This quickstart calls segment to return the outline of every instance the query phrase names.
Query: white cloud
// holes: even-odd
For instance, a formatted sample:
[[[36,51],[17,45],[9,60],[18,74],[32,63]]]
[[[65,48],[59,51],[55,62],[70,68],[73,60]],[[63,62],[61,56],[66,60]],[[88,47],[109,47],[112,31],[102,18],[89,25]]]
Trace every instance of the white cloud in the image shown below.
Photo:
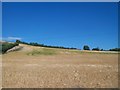
[[[1,40],[6,40],[4,41],[8,40],[6,41],[18,40],[22,40],[22,38],[18,37],[3,37],[1,38],[0,39]]]
[[[8,40],[21,40],[23,38],[17,37],[8,37]]]

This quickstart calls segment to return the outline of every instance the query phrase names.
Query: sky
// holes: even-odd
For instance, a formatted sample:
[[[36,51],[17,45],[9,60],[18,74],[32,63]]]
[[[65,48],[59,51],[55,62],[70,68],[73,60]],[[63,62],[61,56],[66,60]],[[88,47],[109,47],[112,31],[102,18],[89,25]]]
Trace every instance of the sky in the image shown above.
[[[14,41],[16,39],[27,42],[36,42],[47,45],[59,46],[70,47],[74,47],[80,49],[82,49],[84,45],[88,45],[91,49],[97,47],[101,48],[102,49],[108,49],[118,47],[118,3],[114,2],[95,2],[44,2],[36,2],[38,3],[32,2],[23,2],[19,3],[11,2],[5,2],[1,5],[3,5],[2,14],[2,38],[8,40]]]

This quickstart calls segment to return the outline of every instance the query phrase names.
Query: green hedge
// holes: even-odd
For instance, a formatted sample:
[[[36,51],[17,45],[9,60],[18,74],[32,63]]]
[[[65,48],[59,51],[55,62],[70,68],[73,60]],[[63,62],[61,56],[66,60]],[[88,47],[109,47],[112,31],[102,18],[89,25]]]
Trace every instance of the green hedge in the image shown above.
[[[4,54],[5,52],[6,54],[6,51],[14,47],[20,45],[17,43],[4,43],[0,44],[0,53]]]
[[[112,48],[114,49],[110,49],[109,51],[120,51],[120,48]]]
[[[16,43],[24,44],[34,46],[38,46],[42,47],[53,48],[66,49],[78,49],[76,48],[72,48],[74,47],[68,48],[70,47],[57,46],[53,46],[41,44],[33,42],[31,42],[29,43],[18,40],[16,40]]]

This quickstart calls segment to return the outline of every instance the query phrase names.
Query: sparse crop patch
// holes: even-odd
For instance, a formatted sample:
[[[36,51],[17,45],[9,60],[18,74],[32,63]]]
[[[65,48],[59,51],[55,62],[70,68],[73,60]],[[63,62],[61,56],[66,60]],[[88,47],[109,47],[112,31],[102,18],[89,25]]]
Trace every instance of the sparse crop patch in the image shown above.
[[[37,49],[31,51],[26,54],[28,55],[55,55],[56,53],[56,51],[51,49],[47,49],[43,48],[45,49],[41,49],[37,50]]]

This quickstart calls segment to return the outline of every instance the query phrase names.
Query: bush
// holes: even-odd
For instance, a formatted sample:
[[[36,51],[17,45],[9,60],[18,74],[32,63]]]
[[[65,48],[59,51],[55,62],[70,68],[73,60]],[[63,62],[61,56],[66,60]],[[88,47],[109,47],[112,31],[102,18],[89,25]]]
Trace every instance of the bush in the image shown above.
[[[6,43],[8,42],[4,43],[0,45],[2,50],[1,49],[1,53],[3,53],[3,54],[7,52],[7,50],[8,50],[14,47],[20,45],[17,43]]]
[[[83,50],[90,50],[89,46],[87,45],[86,44],[83,48]]]
[[[120,51],[120,48],[112,48],[114,49],[110,49],[109,51]]]
[[[98,48],[94,48],[91,50],[95,51],[99,51],[101,50],[97,47]]]

